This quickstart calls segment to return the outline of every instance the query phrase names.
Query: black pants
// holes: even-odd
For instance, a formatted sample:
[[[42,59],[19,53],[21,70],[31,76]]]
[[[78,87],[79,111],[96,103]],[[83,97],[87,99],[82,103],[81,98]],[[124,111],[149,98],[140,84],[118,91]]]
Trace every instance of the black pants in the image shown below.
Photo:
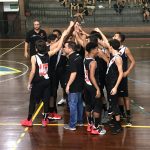
[[[120,112],[118,102],[118,95],[117,94],[113,95],[110,94],[111,90],[108,89],[107,92],[107,96],[109,104],[109,108],[108,113],[111,113],[116,116],[120,114]]]
[[[57,99],[57,92],[59,85],[60,82],[61,87],[64,91],[63,95],[64,99],[67,95],[65,92],[65,75],[64,68],[60,67],[56,69],[50,76],[51,80],[50,78],[52,87],[51,90],[51,96],[54,96],[55,99]]]
[[[49,105],[50,91],[49,92],[50,86],[49,88],[50,84],[50,81],[48,80],[44,80],[38,83],[34,83],[32,86],[30,97],[29,110],[29,114],[32,115],[34,113],[36,105],[37,104],[42,100],[44,103],[44,113],[48,113],[49,111]]]
[[[85,84],[84,91],[84,95],[86,107],[86,111],[89,112],[94,111],[92,112],[101,113],[102,109],[102,102],[101,98],[97,98],[95,97],[96,95],[96,89],[92,86]]]
[[[56,104],[57,98],[57,91],[59,86],[59,82],[63,90],[63,99],[64,97],[67,101],[67,95],[65,91],[65,75],[64,68],[62,67],[57,68],[54,72],[53,70],[53,73],[51,73],[50,78],[50,82],[51,86],[50,89],[51,97],[55,98],[54,99],[53,106],[49,106],[51,107],[55,110],[51,110],[51,112],[57,112],[57,108]]]

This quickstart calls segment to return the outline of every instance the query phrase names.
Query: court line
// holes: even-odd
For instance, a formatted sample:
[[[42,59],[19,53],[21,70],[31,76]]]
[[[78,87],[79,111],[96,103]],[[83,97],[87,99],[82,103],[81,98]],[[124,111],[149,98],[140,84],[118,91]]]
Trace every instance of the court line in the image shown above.
[[[21,72],[21,71],[14,68],[9,67],[1,65],[0,66],[0,67],[4,67],[5,68],[10,69],[17,72]]]
[[[26,127],[24,130],[24,132],[20,134],[20,135],[13,147],[12,150],[16,150],[17,147],[20,142],[22,141],[26,134],[29,129],[29,127]],[[38,108],[34,114],[32,118],[32,121],[34,121],[40,111],[43,106],[43,102],[42,101]]]
[[[140,48],[149,49],[150,47],[150,46],[143,45],[145,46],[141,45],[143,46],[131,47],[129,48],[131,49],[136,48]],[[6,50],[11,48],[1,47],[0,46],[0,50]],[[23,48],[15,48],[18,49],[25,49]]]
[[[6,68],[12,70],[10,72],[6,71],[8,72],[2,73],[4,71],[1,72],[0,70],[0,76],[10,75],[15,74],[22,72],[23,71],[17,70],[17,69],[5,66],[1,66],[0,64],[0,67]],[[12,72],[13,71],[15,72]]]
[[[6,50],[11,48],[7,48],[0,47],[0,50],[4,50],[7,49]],[[23,48],[14,48],[17,49],[25,49]]]
[[[21,39],[0,39],[0,41],[21,41],[25,39],[23,38]],[[149,40],[150,38],[145,38],[147,37],[143,38],[126,38],[126,40],[138,40],[136,39],[141,40],[147,40],[145,39]]]
[[[126,38],[126,40],[133,40],[133,41],[138,39],[138,40],[142,41],[147,39],[148,41],[150,38]]]
[[[24,43],[24,41],[20,43],[19,44],[12,48],[0,55],[0,58],[6,54],[13,50]]]
[[[29,68],[26,64],[19,62],[15,61],[1,60],[0,61],[4,61],[9,62],[17,63],[24,66],[26,68],[25,72],[24,72],[21,74],[17,76],[3,80],[0,81],[0,83],[12,80],[23,76],[28,72]]]
[[[16,150],[18,144],[21,142],[29,128],[27,126],[24,130],[23,134],[22,132],[21,134],[16,142],[13,147],[12,150]],[[8,62],[16,62],[16,63],[24,65],[27,69],[26,70],[24,73],[18,76],[11,78],[1,81],[0,82],[4,82],[14,79],[18,78],[24,75],[28,72],[29,68],[28,66],[22,63],[14,61],[7,61]],[[32,121],[34,121],[34,120],[43,106],[43,101],[40,105],[32,118]],[[0,58],[6,54],[13,50],[24,43],[24,41],[14,47],[10,49],[4,53],[0,55]],[[7,60],[0,60],[1,61],[5,61]]]
[[[24,39],[0,39],[0,41],[24,41]]]
[[[147,47],[143,46],[139,46],[137,47],[130,47],[130,49],[140,48],[149,49],[150,49],[150,47],[145,46]]]
[[[139,105],[137,102],[132,99],[131,98],[131,102],[133,106],[138,107],[136,108],[141,110],[139,111],[145,115],[149,116],[150,114],[150,112],[145,111],[145,108],[144,107]]]
[[[29,128],[30,127],[26,127],[24,130],[23,134],[22,132],[14,147],[13,146],[13,150],[16,150],[17,146],[23,139],[25,135]],[[41,103],[41,104],[34,115],[32,119],[34,122],[34,120],[38,114],[41,109],[43,105],[43,103]],[[150,126],[122,126],[124,127],[139,128],[150,128]],[[50,124],[47,126],[57,126],[55,125],[59,126],[57,125],[62,126],[65,124]],[[7,53],[14,49],[15,48],[11,49],[3,54],[1,55],[0,56],[1,57]],[[40,125],[41,127],[41,124],[33,124],[36,125]],[[21,43],[19,44],[21,45],[23,43],[25,43],[23,42]]]
[[[150,128],[150,126],[144,125],[131,125],[133,126],[126,125],[122,125],[122,127],[127,128],[125,127],[136,128]],[[21,124],[17,123],[0,123],[0,126],[21,126]],[[59,124],[49,124],[46,126],[53,126],[57,127],[58,126],[63,126],[67,124],[61,124],[57,123]],[[42,126],[42,124],[40,123],[37,123],[33,124],[33,126]],[[88,125],[86,124],[82,125],[85,127]],[[20,137],[23,137],[21,135],[24,133],[21,133]],[[27,132],[28,130],[26,129],[25,131]],[[29,127],[25,127],[28,128],[29,129]],[[25,136],[25,133],[24,134]]]
[[[150,112],[145,111],[145,108],[141,106],[135,101],[132,99],[131,101],[133,105],[140,109],[140,111],[146,115],[150,115]],[[136,80],[132,78],[129,78],[128,76],[129,81],[134,82],[136,84],[141,84],[150,85],[150,83],[141,81],[142,80]],[[145,60],[143,61],[137,61],[136,64],[141,63],[149,63],[150,61],[149,60]]]

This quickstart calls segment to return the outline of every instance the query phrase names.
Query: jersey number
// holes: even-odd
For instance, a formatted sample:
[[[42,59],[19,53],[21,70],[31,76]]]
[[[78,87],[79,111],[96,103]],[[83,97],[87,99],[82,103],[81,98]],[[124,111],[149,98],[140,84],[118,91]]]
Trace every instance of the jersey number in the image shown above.
[[[44,64],[40,64],[39,69],[39,75],[41,76],[45,76],[47,74],[48,70],[48,63]]]

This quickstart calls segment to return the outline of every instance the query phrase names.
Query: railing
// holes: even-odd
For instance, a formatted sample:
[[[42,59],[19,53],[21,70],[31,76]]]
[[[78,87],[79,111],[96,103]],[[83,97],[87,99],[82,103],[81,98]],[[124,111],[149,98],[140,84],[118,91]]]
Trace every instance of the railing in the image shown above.
[[[88,16],[84,16],[85,20],[85,23],[82,25],[91,27],[96,26],[133,26],[142,25],[146,26],[150,24],[148,23],[144,23],[143,25],[142,19],[143,21],[142,10],[141,8],[124,8],[121,15],[117,14],[113,8],[103,8],[101,9],[97,8],[93,10],[93,12]],[[47,8],[43,8],[35,9],[37,8],[32,8],[30,13],[30,17],[27,17],[27,29],[29,29],[33,25],[32,23],[35,18],[39,19],[40,20],[42,25],[46,26],[55,27],[63,27],[67,25],[69,21],[74,19],[76,18],[71,17],[71,14],[69,9],[65,8],[53,8],[49,9]]]

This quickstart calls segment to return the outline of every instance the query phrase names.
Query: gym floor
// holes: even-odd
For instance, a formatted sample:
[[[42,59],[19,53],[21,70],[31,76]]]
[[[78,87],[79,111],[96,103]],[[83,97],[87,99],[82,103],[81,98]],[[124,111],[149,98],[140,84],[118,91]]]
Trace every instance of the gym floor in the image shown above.
[[[104,150],[150,150],[150,141],[149,143],[150,135],[150,101],[149,103],[150,94],[150,42],[149,44],[150,39],[146,38],[131,38],[127,39],[125,44],[130,48],[136,60],[136,65],[134,69],[129,77],[129,93],[131,100],[132,120],[133,124],[130,128],[123,125],[123,132],[117,135],[112,135],[107,127],[107,134],[103,136],[91,135],[86,132],[86,121],[83,127],[78,127],[76,131],[69,131],[63,129],[64,124],[68,123],[69,115],[66,110],[66,106],[58,106],[58,113],[62,115],[63,119],[58,121],[51,121],[47,128],[41,128],[41,121],[42,103],[37,106],[37,109],[33,117],[34,122],[34,126],[30,128],[26,127],[22,127],[20,124],[20,120],[24,119],[27,117],[29,101],[29,93],[27,90],[27,86],[28,76],[30,68],[30,60],[23,57],[24,48],[24,41],[21,39],[14,39],[4,40],[0,39],[0,138],[0,150],[48,150],[46,149],[55,150],[79,150],[77,149],[86,150],[95,150],[99,149]],[[62,94],[59,88],[58,95],[58,100],[60,100]]]

